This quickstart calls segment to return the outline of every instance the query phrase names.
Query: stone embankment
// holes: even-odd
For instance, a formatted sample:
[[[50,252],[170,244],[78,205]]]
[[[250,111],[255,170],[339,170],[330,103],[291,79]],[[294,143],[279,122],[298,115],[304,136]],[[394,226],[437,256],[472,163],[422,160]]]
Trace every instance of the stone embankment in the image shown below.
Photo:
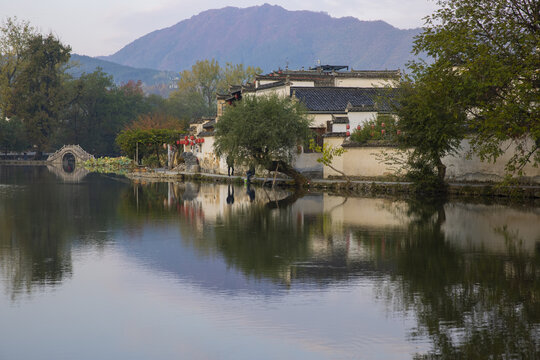
[[[388,181],[354,180],[349,183],[341,179],[310,179],[309,188],[314,189],[338,191],[344,191],[362,194],[407,194],[412,193],[412,183],[408,182]],[[482,197],[510,197],[534,199],[540,199],[540,186],[529,186],[525,185],[515,186],[503,186],[487,183],[449,183],[448,195]],[[128,178],[140,181],[177,181],[194,180],[219,183],[244,182],[244,177],[205,173],[196,173],[162,169],[146,169],[142,168],[128,174]],[[291,187],[295,184],[288,178],[275,178],[275,186],[286,187]],[[251,183],[272,185],[274,179],[270,177],[265,178],[253,177]]]

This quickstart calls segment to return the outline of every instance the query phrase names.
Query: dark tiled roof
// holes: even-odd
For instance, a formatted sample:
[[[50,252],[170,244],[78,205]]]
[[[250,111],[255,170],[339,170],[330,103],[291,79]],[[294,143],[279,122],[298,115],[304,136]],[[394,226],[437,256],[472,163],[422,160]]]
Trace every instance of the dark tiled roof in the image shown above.
[[[354,88],[332,87],[291,87],[291,94],[295,96],[305,104],[310,112],[325,112],[344,113],[350,103],[354,107],[368,106],[376,107],[378,111],[392,111],[388,101],[384,101],[384,98],[393,97],[395,93],[395,89],[370,88]]]
[[[349,122],[349,118],[347,117],[336,117],[333,119],[333,123],[336,124],[348,124]]]
[[[261,90],[266,89],[283,86],[285,85],[285,82],[283,81],[275,81],[277,82],[261,85],[254,90]]]
[[[399,69],[395,70],[361,70],[339,71],[326,72],[315,70],[286,70],[279,72],[274,72],[269,74],[257,75],[256,80],[284,80],[288,75],[291,80],[305,80],[309,79],[313,80],[321,78],[332,78],[336,77],[345,78],[361,78],[366,79],[373,78],[398,79],[401,73]]]
[[[346,132],[329,132],[324,134],[323,137],[347,137]]]
[[[213,128],[215,126],[216,120],[214,120],[216,119],[212,120],[204,124],[203,127],[205,129]]]
[[[197,137],[205,137],[214,136],[214,131],[203,131],[198,134],[197,133]]]

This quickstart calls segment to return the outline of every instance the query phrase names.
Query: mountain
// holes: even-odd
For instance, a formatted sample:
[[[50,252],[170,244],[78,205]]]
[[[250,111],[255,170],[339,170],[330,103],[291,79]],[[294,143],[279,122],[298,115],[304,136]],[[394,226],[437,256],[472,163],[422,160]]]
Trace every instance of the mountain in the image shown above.
[[[99,67],[103,72],[113,76],[113,81],[117,84],[126,83],[131,80],[137,81],[140,80],[146,86],[151,86],[161,84],[168,84],[177,81],[178,74],[170,71],[163,71],[144,68],[137,68],[95,58],[76,54],[72,54],[71,57],[72,67],[67,71],[75,77],[79,77],[83,73],[92,73]]]
[[[325,13],[308,11],[289,11],[281,7],[267,4],[245,8],[227,7],[215,10],[208,10],[170,27],[152,32],[132,42],[114,54],[101,59],[135,67],[179,71],[189,68],[198,60],[215,58],[222,65],[229,62],[261,67],[265,72],[288,66],[293,69],[314,66],[319,59],[321,63],[330,64],[348,65],[356,69],[390,69],[401,68],[413,57],[410,53],[414,36],[420,33],[421,29],[400,30],[382,21],[361,21],[352,17],[334,18]]]

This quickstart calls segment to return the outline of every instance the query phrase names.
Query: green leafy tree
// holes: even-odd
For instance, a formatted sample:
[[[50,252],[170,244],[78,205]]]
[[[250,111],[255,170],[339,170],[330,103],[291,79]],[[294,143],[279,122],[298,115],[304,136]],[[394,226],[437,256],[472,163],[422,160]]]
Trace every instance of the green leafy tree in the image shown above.
[[[505,150],[504,144],[509,140],[517,146],[516,154],[507,164],[507,171],[519,174],[527,163],[539,164],[540,160],[540,121],[539,80],[540,58],[539,53],[540,33],[540,5],[539,1],[519,0],[439,0],[440,9],[426,19],[425,31],[416,39],[414,50],[416,54],[425,53],[433,58],[433,63],[417,68],[426,74],[432,86],[440,74],[439,82],[446,82],[452,73],[452,81],[437,86],[453,86],[454,98],[467,113],[469,128],[472,132],[472,146],[482,159],[495,161]],[[430,105],[435,106],[439,101],[448,102],[440,97],[431,97]]]
[[[62,120],[57,129],[54,140],[54,145],[58,146],[68,143],[80,144],[85,149],[94,154],[108,154],[113,150],[106,140],[111,134],[115,136],[126,124],[122,123],[118,124],[118,120],[123,117],[117,110],[114,115],[111,113],[114,106],[113,101],[114,84],[112,78],[99,69],[90,74],[83,74],[78,78],[65,83],[66,96],[68,103],[62,115]]]
[[[307,115],[305,107],[300,103],[289,98],[281,98],[275,95],[267,97],[245,97],[234,105],[227,107],[223,115],[216,124],[215,143],[215,149],[218,154],[232,157],[235,163],[240,164],[258,165],[270,171],[278,171],[292,177],[298,187],[303,185],[308,181],[290,165],[293,153],[297,148],[298,144],[305,143],[310,136],[311,132],[309,125],[311,121]]]
[[[26,140],[24,125],[19,119],[15,118],[9,119],[10,120],[0,118],[0,149],[4,151],[6,154],[10,151],[22,151],[28,149],[28,144]]]
[[[208,115],[212,112],[207,108],[207,104],[200,93],[192,91],[177,91],[170,94],[164,104],[166,114],[176,117],[189,122],[190,120],[199,118],[206,115]]]
[[[141,156],[149,155],[153,153],[156,155],[158,167],[161,167],[160,155],[161,149],[163,144],[173,144],[185,134],[185,124],[177,119],[163,114],[149,114],[140,116],[138,120],[133,123],[120,133],[116,138],[116,142],[124,154],[130,157],[134,157],[137,148]]]
[[[224,92],[228,91],[230,85],[241,85],[253,82],[256,75],[262,73],[262,69],[258,67],[254,67],[250,66],[246,67],[242,64],[233,64],[229,62],[221,69],[221,73],[220,80],[218,84],[218,91]]]
[[[41,153],[49,144],[51,134],[58,121],[59,114],[65,104],[65,96],[62,85],[63,77],[63,71],[61,67],[69,61],[71,48],[62,44],[58,39],[51,34],[46,36],[40,34],[32,37],[21,55],[21,69],[14,85],[14,113],[24,121],[28,139],[36,148],[36,158],[41,157]]]
[[[466,133],[466,114],[460,101],[460,87],[454,85],[460,81],[456,76],[456,71],[450,69],[445,72],[441,69],[420,67],[415,69],[411,77],[406,77],[402,82],[396,110],[399,118],[398,125],[401,135],[396,137],[397,142],[407,155],[408,177],[419,185],[418,190],[431,190],[436,191],[445,189],[446,166],[442,162],[443,157],[457,152]],[[440,78],[444,75],[444,81]]]
[[[315,152],[321,154],[321,157],[317,159],[317,162],[321,163],[324,165],[329,167],[335,171],[341,174],[346,180],[349,185],[351,181],[350,178],[342,171],[336,168],[332,164],[335,157],[339,157],[344,154],[347,150],[342,147],[335,147],[331,145],[327,144],[323,144],[323,146],[317,145],[314,139],[310,139],[309,148]]]
[[[20,72],[23,59],[23,53],[27,48],[30,39],[36,35],[36,30],[26,21],[18,21],[17,18],[7,18],[0,27],[0,117],[10,117],[14,115],[13,103],[14,99],[13,95],[14,87],[16,79]]]
[[[176,105],[188,103],[192,105],[183,107],[188,108],[191,112],[196,114],[201,113],[205,115],[215,114],[216,110],[216,95],[218,91],[224,92],[228,91],[230,85],[240,85],[254,80],[256,74],[262,72],[261,68],[249,66],[245,68],[243,64],[237,64],[227,63],[223,69],[216,60],[200,60],[195,63],[190,70],[185,70],[180,73],[180,79],[178,83],[178,90],[172,93],[170,97]]]
[[[207,60],[202,61],[198,61],[192,66],[191,70],[185,70],[180,73],[180,79],[178,83],[178,92],[183,93],[197,93],[201,95],[205,102],[209,110],[215,107],[215,97],[221,75],[221,69],[218,62],[213,59],[211,61]]]

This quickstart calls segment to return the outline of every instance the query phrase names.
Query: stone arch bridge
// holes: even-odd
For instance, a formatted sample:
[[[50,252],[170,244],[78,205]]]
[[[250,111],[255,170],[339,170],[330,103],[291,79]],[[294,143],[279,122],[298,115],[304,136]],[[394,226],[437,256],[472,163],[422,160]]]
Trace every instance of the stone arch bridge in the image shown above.
[[[75,164],[79,162],[83,162],[88,160],[94,158],[94,156],[88,153],[78,145],[64,145],[63,147],[52,154],[48,157],[47,162],[53,165],[64,166],[69,162],[73,162]]]

